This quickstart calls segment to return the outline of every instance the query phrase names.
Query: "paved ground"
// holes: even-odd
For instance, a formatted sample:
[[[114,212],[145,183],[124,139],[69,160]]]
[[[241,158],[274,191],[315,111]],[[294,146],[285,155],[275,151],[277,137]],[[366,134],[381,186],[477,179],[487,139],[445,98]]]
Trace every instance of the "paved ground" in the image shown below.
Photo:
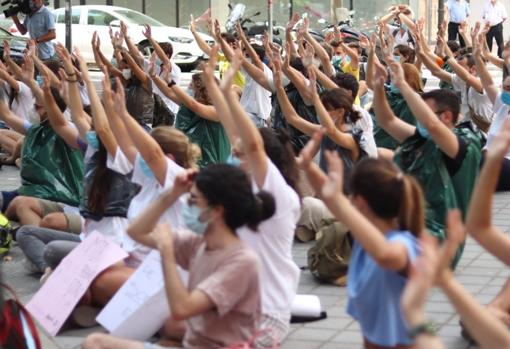
[[[361,339],[359,327],[345,312],[346,297],[346,289],[334,286],[321,285],[316,282],[308,271],[302,271],[299,289],[299,293],[306,294],[314,294],[319,296],[323,307],[328,313],[328,319],[304,325],[293,325],[290,334],[282,347],[286,349],[305,349],[324,348],[359,349],[361,345]],[[486,303],[495,296],[510,275],[510,270],[486,252],[472,240],[468,239],[465,251],[456,273],[457,277],[468,290],[482,303]],[[442,293],[436,290],[431,295],[427,308],[428,318],[436,322],[440,329],[440,335],[446,343],[448,348],[460,349],[469,347],[459,335],[458,317],[453,308]],[[12,249],[12,261],[2,263],[2,270],[5,281],[14,287],[23,302],[27,302],[40,286],[37,279],[27,274],[22,262],[23,258],[19,249],[16,247]],[[494,205],[494,222],[506,232],[510,232],[510,193],[497,195]],[[78,348],[83,338],[91,330],[74,330],[65,332],[56,337],[56,342],[63,348]],[[0,172],[0,190],[11,189],[16,187],[18,183],[18,171],[12,167],[4,167]],[[293,250],[294,259],[299,266],[306,266],[306,252],[311,244],[296,244]],[[46,342],[45,349],[53,347],[50,343]]]
[[[308,271],[302,271],[298,293],[305,294],[314,294],[320,297],[323,308],[328,312],[328,319],[304,325],[293,325],[290,333],[283,345],[284,349],[303,349],[326,348],[357,349],[361,347],[362,340],[358,325],[345,313],[346,297],[346,288],[318,284]],[[459,280],[481,303],[486,304],[495,296],[510,275],[510,270],[486,252],[471,239],[468,239],[465,251],[456,273]],[[429,319],[435,321],[439,328],[439,333],[449,349],[470,348],[459,335],[458,317],[445,296],[437,290],[433,291],[427,305],[427,315]],[[27,274],[22,262],[23,258],[19,249],[16,247],[12,249],[12,261],[1,263],[4,280],[14,287],[23,302],[27,302],[39,287],[38,280]],[[493,213],[494,223],[506,232],[510,232],[510,193],[496,195]],[[92,330],[71,330],[62,333],[54,339],[60,348],[78,348],[83,339]],[[0,190],[14,190],[19,184],[19,171],[12,167],[4,167],[0,172]],[[306,252],[311,244],[296,244],[293,250],[294,259],[299,266],[306,266]],[[437,87],[437,80],[429,78],[428,89]],[[45,338],[43,348],[48,349],[56,347]],[[496,72],[492,71],[495,78],[500,78]]]

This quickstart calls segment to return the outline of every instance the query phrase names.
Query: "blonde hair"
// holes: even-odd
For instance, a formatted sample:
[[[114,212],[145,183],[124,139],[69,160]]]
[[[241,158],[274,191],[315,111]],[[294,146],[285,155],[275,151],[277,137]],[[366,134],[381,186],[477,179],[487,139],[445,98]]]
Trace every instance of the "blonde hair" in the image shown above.
[[[184,168],[191,168],[196,167],[196,163],[201,158],[201,150],[199,146],[191,142],[185,134],[176,128],[168,126],[158,126],[152,130],[151,135],[156,141],[158,143],[165,154],[171,154],[177,164]]]
[[[419,70],[417,69],[415,65],[408,63],[403,63],[402,65],[404,72],[405,79],[406,81],[415,92],[422,93],[423,91],[423,84]]]

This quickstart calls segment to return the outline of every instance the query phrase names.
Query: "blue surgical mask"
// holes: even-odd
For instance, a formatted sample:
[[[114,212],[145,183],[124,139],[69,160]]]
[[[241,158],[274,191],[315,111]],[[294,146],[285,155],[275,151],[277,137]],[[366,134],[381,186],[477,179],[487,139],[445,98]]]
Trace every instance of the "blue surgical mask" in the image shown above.
[[[182,216],[186,225],[190,230],[198,235],[203,235],[208,225],[208,222],[201,222],[200,219],[202,212],[198,206],[194,205],[190,205],[188,204],[183,207]]]
[[[419,122],[417,122],[416,126],[419,133],[423,138],[429,138],[429,133],[427,129]]]
[[[157,58],[155,63],[157,67],[158,65],[158,67],[161,66],[163,64],[161,60],[158,58]]]
[[[240,159],[236,156],[232,154],[231,153],[227,159],[226,158],[226,163],[233,166],[238,167],[242,164],[241,163]]]
[[[194,97],[194,92],[192,88],[190,87],[189,86],[186,90],[186,92],[189,96]]]
[[[86,134],[86,139],[89,146],[93,149],[97,151],[99,148],[99,140],[96,133],[93,131],[88,131]]]
[[[39,86],[42,86],[44,82],[42,77],[39,73],[36,77],[36,81]]]
[[[155,177],[152,171],[146,162],[142,157],[139,157],[139,164],[140,168],[146,177],[153,179],[155,179]]]
[[[510,106],[510,92],[506,91],[503,91],[501,95],[501,99],[504,104]]]
[[[401,62],[401,56],[399,55],[393,55],[393,60],[396,62]]]

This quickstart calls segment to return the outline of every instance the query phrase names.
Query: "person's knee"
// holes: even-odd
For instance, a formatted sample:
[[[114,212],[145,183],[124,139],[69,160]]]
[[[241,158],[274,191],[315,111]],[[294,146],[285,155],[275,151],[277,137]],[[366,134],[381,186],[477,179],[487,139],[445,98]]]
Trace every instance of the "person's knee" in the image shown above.
[[[104,348],[104,345],[106,334],[95,333],[90,335],[89,335],[82,344],[82,349],[99,349]]]
[[[40,207],[37,203],[37,199],[31,197],[23,196],[17,196],[10,202],[6,210],[6,214],[9,219],[14,219],[18,218],[18,211],[23,214],[23,210],[36,210],[40,211]]]
[[[17,243],[21,246],[25,245],[26,242],[32,238],[32,231],[30,228],[30,226],[24,226],[20,228],[19,229],[16,234],[16,239]]]
[[[57,230],[63,231],[67,231],[68,229],[68,224],[67,219],[64,214],[60,212],[55,212],[57,213],[51,213],[43,217],[40,223],[40,227]]]

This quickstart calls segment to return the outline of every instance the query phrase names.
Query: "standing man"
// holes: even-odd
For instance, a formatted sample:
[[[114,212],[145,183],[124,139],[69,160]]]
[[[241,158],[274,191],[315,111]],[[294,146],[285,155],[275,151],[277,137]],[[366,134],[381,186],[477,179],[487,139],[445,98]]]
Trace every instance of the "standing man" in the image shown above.
[[[486,24],[487,24],[491,27],[486,35],[486,38],[489,50],[492,51],[493,38],[495,39],[498,46],[498,55],[501,59],[504,46],[503,29],[503,22],[507,19],[507,15],[505,7],[501,1],[497,0],[489,0],[485,6],[483,12],[483,18]]]
[[[465,43],[462,37],[459,33],[459,27],[463,22],[467,21],[470,14],[470,10],[469,5],[465,0],[449,0],[446,4],[447,11],[445,11],[448,15],[448,40],[459,40],[461,47],[466,47]]]
[[[52,58],[54,55],[54,47],[52,42],[50,41],[56,38],[54,15],[44,5],[43,0],[30,0],[30,5],[31,13],[27,15],[23,23],[21,23],[16,14],[12,18],[17,28],[22,35],[26,34],[28,30],[30,38],[36,41],[38,50],[38,57],[42,60],[46,60]]]

